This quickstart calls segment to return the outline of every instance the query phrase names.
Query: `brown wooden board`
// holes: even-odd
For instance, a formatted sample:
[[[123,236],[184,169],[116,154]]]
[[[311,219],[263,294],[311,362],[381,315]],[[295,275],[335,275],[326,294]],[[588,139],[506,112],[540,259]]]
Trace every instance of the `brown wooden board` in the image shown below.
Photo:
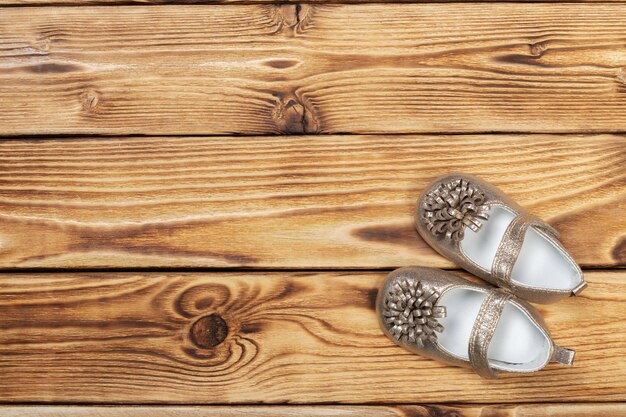
[[[0,12],[0,135],[49,134],[213,134],[336,133],[484,132],[501,131],[530,132],[614,132],[626,130],[626,4],[491,3],[471,4],[443,3],[437,4],[297,5],[207,5],[88,7],[12,7]]]
[[[52,268],[227,267],[275,268],[389,268],[414,264],[453,268],[422,241],[412,225],[415,201],[428,182],[444,172],[463,171],[477,174],[497,185],[532,212],[550,222],[561,234],[565,246],[584,267],[625,266],[626,260],[626,137],[606,135],[556,136],[550,135],[397,136],[340,136],[136,138],[96,138],[0,141],[0,268]]]
[[[394,345],[379,329],[373,303],[385,273],[322,272],[318,273],[90,273],[0,274],[0,400],[13,402],[180,403],[377,403],[496,403],[610,401],[626,401],[626,347],[623,342],[626,325],[626,271],[586,271],[589,287],[579,297],[540,307],[557,344],[577,350],[575,366],[570,368],[554,364],[534,375],[504,375],[500,380],[483,380],[469,370],[447,366],[410,353]]]
[[[201,407],[161,406],[156,407],[138,406],[131,407],[63,406],[0,406],[0,414],[4,417],[182,417],[208,417],[212,416],[229,417],[348,417],[513,417],[626,417],[626,403],[609,403],[587,404],[575,403],[577,404],[541,404],[462,406],[430,405],[426,406],[414,405],[386,406],[336,406],[332,405],[318,406],[205,406]]]
[[[0,0],[0,7],[5,6],[77,6],[100,5],[114,6],[127,5],[208,5],[225,4],[229,5],[254,4],[276,4],[275,0]],[[359,4],[376,3],[399,4],[422,3],[476,3],[481,4],[485,2],[502,2],[502,0],[307,0],[303,2],[302,0],[283,0],[279,3],[286,4],[311,4],[315,5],[336,4]],[[549,0],[553,3],[569,3],[573,2],[580,3],[622,3],[624,0]],[[547,2],[544,0],[507,0],[511,2],[530,3],[538,3]]]

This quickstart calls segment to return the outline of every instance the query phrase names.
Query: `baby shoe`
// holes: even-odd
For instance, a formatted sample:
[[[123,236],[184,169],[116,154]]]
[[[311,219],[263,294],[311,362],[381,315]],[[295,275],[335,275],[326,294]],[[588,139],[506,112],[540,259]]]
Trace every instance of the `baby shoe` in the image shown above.
[[[476,177],[466,174],[452,174],[438,178],[427,187],[418,200],[416,216],[416,228],[424,240],[439,253],[473,274],[518,296],[531,302],[549,303],[581,292],[586,286],[581,269],[558,240],[558,234],[551,226],[530,214],[496,187]]]
[[[500,372],[532,372],[542,370],[550,361],[569,365],[573,363],[574,351],[555,345],[540,315],[536,309],[510,292],[483,284],[474,283],[446,271],[423,267],[405,267],[393,271],[387,278],[377,296],[376,308],[382,331],[398,345],[410,351],[448,364],[471,368],[482,377],[493,378]]]

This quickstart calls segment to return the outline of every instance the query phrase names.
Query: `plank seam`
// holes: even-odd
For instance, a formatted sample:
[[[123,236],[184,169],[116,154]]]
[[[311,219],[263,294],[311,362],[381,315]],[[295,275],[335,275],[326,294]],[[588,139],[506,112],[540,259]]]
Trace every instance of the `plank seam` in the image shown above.
[[[218,268],[202,267],[142,268],[87,268],[83,269],[77,268],[0,268],[0,274],[42,274],[75,273],[79,274],[92,273],[194,273],[250,273],[354,273],[362,274],[363,273],[378,273],[391,272],[399,267],[365,268],[322,268],[318,269],[312,268],[244,268],[238,267],[226,268],[222,267]],[[626,267],[621,265],[616,267],[586,267],[580,268],[585,272],[623,272]],[[467,271],[459,268],[435,268],[446,271],[462,273]]]
[[[475,406],[506,406],[510,407],[522,405],[555,405],[590,404],[597,405],[602,404],[613,405],[626,404],[624,401],[601,399],[597,401],[575,401],[577,400],[559,402],[541,401],[519,401],[507,403],[503,402],[432,402],[422,403],[392,402],[333,402],[279,403],[251,402],[217,403],[148,403],[134,402],[130,403],[100,402],[47,402],[43,401],[23,402],[6,402],[0,401],[0,407],[7,406],[14,406],[34,407],[40,406],[77,407],[149,407],[153,408],[180,407],[196,408],[201,407],[213,408],[222,407],[266,407],[270,408],[314,406],[319,407],[382,407],[405,406],[448,406],[452,407]]]
[[[0,141],[39,141],[65,139],[69,140],[76,139],[113,139],[126,138],[130,139],[137,138],[252,138],[270,138],[293,137],[316,137],[339,136],[354,137],[381,136],[414,136],[418,137],[441,136],[483,136],[516,135],[520,136],[529,135],[548,135],[572,137],[583,135],[595,136],[608,135],[622,136],[626,137],[626,131],[620,130],[605,130],[601,131],[554,132],[532,131],[484,131],[450,132],[441,131],[433,132],[412,132],[390,133],[381,132],[375,133],[360,133],[344,132],[334,133],[330,132],[318,133],[296,133],[274,134],[263,133],[255,134],[154,134],[147,133],[143,134],[68,134],[4,135],[0,134]]]

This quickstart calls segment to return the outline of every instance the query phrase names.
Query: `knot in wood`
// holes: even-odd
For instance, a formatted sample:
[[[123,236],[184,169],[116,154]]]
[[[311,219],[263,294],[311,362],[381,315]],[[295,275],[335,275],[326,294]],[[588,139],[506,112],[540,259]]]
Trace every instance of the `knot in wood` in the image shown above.
[[[531,44],[529,46],[530,53],[532,56],[541,57],[547,49],[547,45],[546,42],[541,41],[543,42],[539,42]]]
[[[295,97],[291,98],[286,98],[281,94],[274,94],[277,98],[276,107],[275,107],[272,115],[278,129],[282,133],[290,134],[306,132],[305,119],[305,108]]]
[[[86,114],[96,113],[98,105],[100,100],[98,92],[94,90],[89,89],[82,94],[81,98],[83,110]]]
[[[32,52],[38,55],[47,55],[50,51],[50,46],[51,40],[47,37],[42,37],[35,40],[30,44],[30,48]]]
[[[204,348],[214,348],[223,342],[226,338],[228,334],[228,326],[225,320],[218,314],[210,314],[212,315],[202,317],[195,322],[191,327],[190,332],[190,338],[193,343],[199,347]]]

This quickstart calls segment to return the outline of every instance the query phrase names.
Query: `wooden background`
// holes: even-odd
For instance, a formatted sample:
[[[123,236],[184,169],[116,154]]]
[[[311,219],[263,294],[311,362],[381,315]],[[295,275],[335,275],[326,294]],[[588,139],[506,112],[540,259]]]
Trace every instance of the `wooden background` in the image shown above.
[[[626,2],[395,2],[371,4],[361,0],[272,3],[265,1],[0,0],[0,416],[33,417],[377,416],[452,417],[626,416],[626,152]],[[379,331],[373,306],[378,287],[388,272],[398,266],[423,265],[451,269],[456,266],[432,252],[411,226],[416,196],[435,176],[452,171],[469,171],[493,182],[560,231],[564,244],[584,269],[590,287],[575,299],[540,307],[557,343],[578,350],[574,368],[553,365],[534,375],[509,375],[487,382],[467,370],[445,366],[397,348]]]

